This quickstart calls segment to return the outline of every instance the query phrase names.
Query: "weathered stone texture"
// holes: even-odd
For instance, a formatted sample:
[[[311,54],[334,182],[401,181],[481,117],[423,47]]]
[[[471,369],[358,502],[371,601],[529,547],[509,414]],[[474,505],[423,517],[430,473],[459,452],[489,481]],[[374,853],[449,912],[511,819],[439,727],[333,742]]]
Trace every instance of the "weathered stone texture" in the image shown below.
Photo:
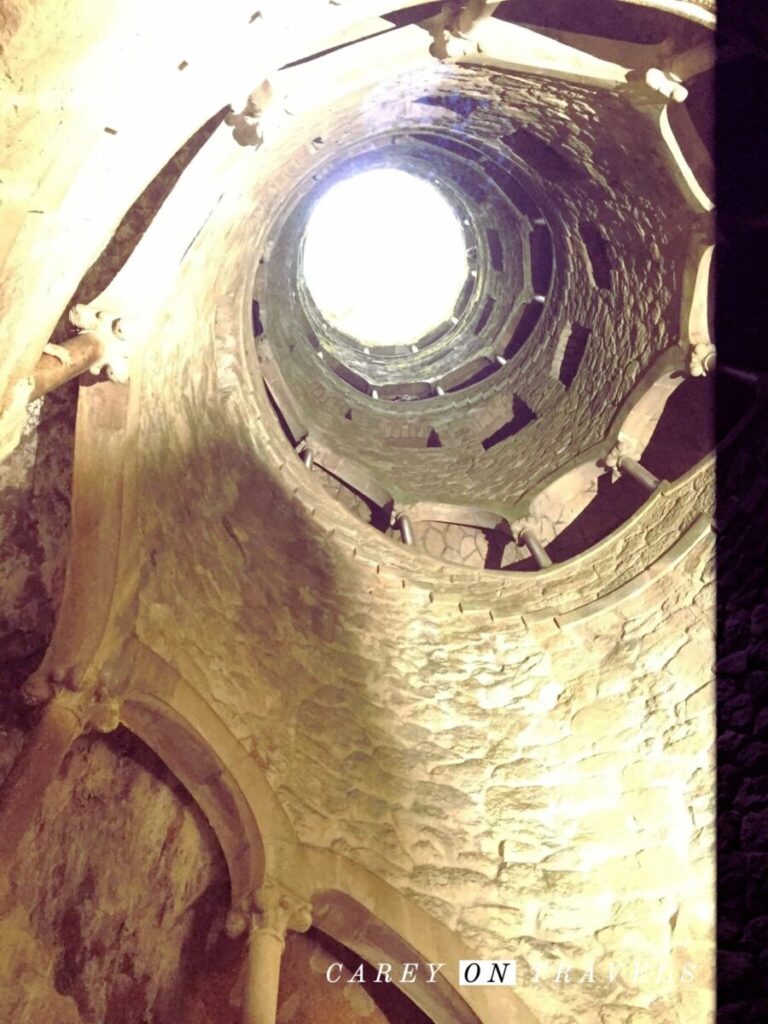
[[[424,450],[396,443],[417,436],[406,409],[400,432],[386,431],[358,402],[351,420],[342,420],[320,378],[303,382],[298,396],[338,440],[341,454],[359,455],[408,496],[509,503],[606,436],[619,407],[655,356],[678,341],[680,268],[694,217],[674,187],[652,125],[618,93],[527,76],[442,66],[396,81],[385,99],[378,90],[305,120],[306,138],[285,137],[243,157],[233,185],[198,232],[180,266],[172,303],[156,319],[148,348],[135,354],[130,425],[138,430],[136,508],[126,499],[140,554],[135,634],[205,700],[262,771],[301,841],[368,869],[461,936],[478,955],[519,959],[522,997],[546,1024],[700,1024],[711,1014],[713,839],[713,544],[709,536],[690,541],[675,565],[618,602],[611,595],[653,567],[714,504],[712,464],[698,464],[583,554],[545,573],[484,573],[489,551],[474,531],[419,526],[426,555],[368,527],[366,503],[321,473],[306,474],[269,406],[243,324],[249,282],[243,276],[285,191],[313,168],[307,138],[322,137],[329,153],[369,130],[390,128],[426,94],[466,96],[466,116],[424,104],[424,124],[462,128],[496,141],[511,127],[530,130],[582,173],[561,184],[535,170],[532,187],[547,205],[559,254],[539,344],[520,353],[482,396],[447,402],[434,422],[444,447]],[[142,745],[121,733],[111,740],[84,738],[75,745],[20,851],[0,954],[2,994],[16,1024],[166,1024],[184,1011],[191,1024],[235,1020],[243,947],[219,945],[228,884],[222,854],[196,806]],[[728,847],[723,872],[750,878],[735,915],[754,917],[748,937],[728,930],[728,992],[746,983],[760,996],[758,941],[766,914],[766,808],[758,790],[768,762],[763,630],[767,617],[752,569],[742,561],[723,576],[739,595],[728,622],[739,642],[720,665],[729,680],[723,780],[738,812],[722,820]],[[47,641],[62,574],[71,416],[64,409],[60,422],[67,439],[46,456],[42,426],[7,468],[14,503],[32,481],[32,516],[20,498],[5,514],[17,547],[7,580],[3,628],[22,667]],[[321,976],[331,952],[312,936],[289,940],[279,1023],[358,1020],[420,1022],[404,1005],[377,1006],[369,990],[328,990]],[[485,452],[479,442],[499,424],[513,379],[538,418],[507,443]],[[589,323],[591,334],[578,374],[567,389],[552,373],[557,340],[572,322]],[[610,289],[595,289],[580,224],[601,220],[614,262]],[[9,716],[3,766],[10,766],[27,719]],[[135,208],[142,224],[165,193],[157,179]],[[750,505],[725,511],[739,523],[760,514],[766,494],[756,488]],[[129,220],[115,250],[120,262],[141,233]],[[559,966],[599,977],[588,985],[562,983]],[[647,962],[653,982],[632,980],[631,961]],[[186,156],[168,167],[172,186]],[[605,980],[616,961],[624,968],[618,980]]]
[[[219,935],[227,907],[228,879],[218,845],[196,806],[154,755],[130,734],[121,731],[108,739],[86,738],[77,742],[48,792],[34,827],[22,843],[12,877],[13,911],[2,920],[2,1000],[16,1024],[40,1024],[44,1019],[63,1024],[158,1024],[177,1020],[184,975],[193,967],[204,973],[204,951]]]
[[[211,369],[212,350],[194,326],[210,315],[197,275],[204,269],[192,259],[185,287],[196,301],[158,338],[162,368],[145,379],[141,430],[152,457],[142,463],[142,493],[154,495],[139,511],[143,543],[158,554],[143,576],[139,628],[141,638],[211,697],[234,733],[246,737],[302,840],[332,849],[370,868],[461,934],[482,955],[514,952],[529,969],[563,943],[577,965],[613,959],[629,948],[695,962],[699,977],[687,988],[672,979],[656,988],[656,1015],[678,1022],[700,1019],[706,1008],[712,922],[700,908],[711,884],[712,823],[707,804],[713,730],[706,691],[712,639],[711,542],[704,540],[690,550],[681,573],[670,572],[638,596],[584,625],[554,631],[543,643],[515,617],[492,620],[458,610],[470,572],[447,575],[358,523],[337,519],[332,498],[308,491],[303,467],[274,435],[274,422],[232,395],[222,404]],[[552,981],[526,987],[522,996],[546,1019],[601,1021],[594,997],[565,991]],[[678,538],[677,529],[655,513],[646,546],[637,542],[636,572]],[[696,473],[677,490],[692,499],[663,505],[680,523],[702,509]],[[194,416],[167,403],[166,371],[198,410]],[[542,605],[557,599],[555,581],[543,587],[528,573],[524,582]],[[416,564],[435,601],[413,587],[408,570]],[[495,582],[475,574],[475,584],[492,608]],[[626,984],[625,1002],[637,1008],[643,996]],[[391,562],[402,562],[403,587]]]

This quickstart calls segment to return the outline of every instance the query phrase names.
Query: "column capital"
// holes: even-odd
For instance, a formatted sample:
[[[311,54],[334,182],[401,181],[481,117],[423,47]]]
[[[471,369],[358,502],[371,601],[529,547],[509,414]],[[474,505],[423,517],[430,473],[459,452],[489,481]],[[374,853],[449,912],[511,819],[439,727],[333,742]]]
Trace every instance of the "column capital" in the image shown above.
[[[228,914],[225,924],[226,933],[233,939],[247,931],[251,933],[269,933],[283,944],[287,930],[306,932],[312,923],[312,911],[311,904],[303,898],[296,895],[272,880],[266,880],[255,893],[247,905],[232,908]]]
[[[297,896],[271,880],[267,880],[255,895],[256,916],[260,928],[278,932],[284,936],[288,929],[300,932],[306,932],[312,924],[312,913],[311,904],[303,898]]]
[[[539,518],[533,515],[529,514],[510,522],[510,531],[512,539],[516,545],[524,545],[523,535],[528,531],[538,534],[541,528],[541,523]]]
[[[88,726],[95,731],[102,733],[109,733],[115,731],[121,722],[121,701],[114,697],[101,695],[89,705],[87,712]]]
[[[80,720],[82,730],[91,729],[104,733],[114,731],[120,723],[121,702],[100,685],[93,689],[83,686],[82,680],[73,673],[62,670],[34,672],[21,686],[22,697],[26,704],[61,708],[69,711]]]

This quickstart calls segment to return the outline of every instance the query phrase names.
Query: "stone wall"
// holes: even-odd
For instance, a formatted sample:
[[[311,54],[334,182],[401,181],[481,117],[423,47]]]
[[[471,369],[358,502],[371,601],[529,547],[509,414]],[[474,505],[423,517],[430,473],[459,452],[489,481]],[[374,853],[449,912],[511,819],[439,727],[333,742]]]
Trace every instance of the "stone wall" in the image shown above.
[[[711,540],[701,539],[642,593],[577,625],[560,627],[553,617],[607,596],[654,565],[712,503],[712,470],[705,464],[640,512],[625,532],[567,567],[510,581],[479,569],[439,564],[365,527],[304,471],[269,409],[243,329],[247,270],[256,256],[259,233],[289,184],[311,167],[310,139],[326,135],[340,146],[369,124],[391,125],[413,104],[418,75],[389,93],[354,97],[361,121],[347,120],[348,107],[309,114],[294,136],[242,156],[239,184],[197,225],[167,306],[156,314],[147,349],[136,351],[130,406],[136,413],[140,585],[135,633],[207,701],[266,777],[301,840],[363,865],[459,934],[479,955],[516,957],[521,963],[521,994],[542,1020],[556,1024],[700,1024],[711,1012],[713,562]],[[81,739],[70,755],[21,851],[13,882],[18,904],[2,941],[7,999],[19,1024],[54,1018],[65,1024],[165,1024],[186,997],[190,1021],[235,1017],[223,994],[240,968],[237,951],[217,946],[227,892],[222,856],[200,814],[152,755],[123,734],[110,741]],[[502,109],[590,173],[579,184],[578,207],[565,185],[539,181],[560,198],[559,233],[570,251],[557,312],[545,324],[547,342],[521,371],[541,418],[486,462],[456,446],[404,454],[372,448],[368,457],[414,484],[431,475],[448,497],[513,495],[598,439],[650,358],[677,339],[679,264],[693,217],[675,192],[646,123],[621,95],[520,75],[444,68],[427,76],[430,88],[474,98],[473,129],[497,137]],[[339,1001],[313,978],[284,994],[280,1020],[407,1019],[405,1009],[378,1009],[361,994]],[[625,275],[609,295],[593,289],[576,229],[581,216],[606,220]],[[61,568],[56,560],[34,596],[11,588],[23,659],[45,642]],[[550,375],[554,348],[564,325],[588,320],[593,334],[578,375],[567,389]],[[286,969],[294,980],[328,962],[318,938],[291,940]],[[8,724],[7,758],[21,745],[21,718]],[[755,972],[752,955],[734,948],[733,971]],[[54,554],[63,547],[62,533],[46,526],[44,543]],[[36,558],[34,537],[21,557],[20,580]],[[449,408],[445,421],[474,414],[472,402]],[[632,980],[634,961],[649,962],[651,979]],[[446,106],[429,123],[457,123]],[[65,523],[64,493],[48,480]],[[31,448],[20,451],[20,472],[29,473]],[[197,976],[198,995],[184,991],[185,979]],[[640,138],[644,161],[631,162]]]
[[[438,73],[411,73],[391,82],[400,105],[390,112],[383,97],[375,128],[423,124],[455,133],[456,137],[503,144],[515,155],[515,131],[531,129],[549,152],[569,169],[553,178],[545,166],[525,165],[523,175],[553,225],[555,265],[551,297],[528,344],[487,382],[434,402],[372,403],[328,372],[301,339],[291,338],[292,348],[280,364],[291,392],[314,428],[333,440],[334,450],[368,467],[377,480],[404,500],[428,500],[506,507],[577,453],[604,439],[619,406],[656,355],[680,340],[680,285],[686,247],[695,218],[670,176],[657,128],[620,93],[538,77],[447,67]],[[275,210],[274,190],[294,188],[312,169],[318,156],[302,146],[282,159],[276,151],[261,151],[262,164],[270,163],[270,187],[254,193],[256,243]],[[370,128],[365,106],[319,114],[303,131],[323,137],[322,157],[325,162]],[[589,324],[590,337],[576,378],[567,389],[553,370],[558,337],[573,324]],[[601,289],[594,283],[579,226],[584,221],[599,223],[613,266],[610,289]],[[535,413],[536,419],[506,441],[484,452],[480,442],[511,417],[513,392]],[[418,429],[425,439],[421,448],[403,447],[402,441]],[[441,448],[427,448],[426,437],[433,428],[440,436]],[[455,95],[468,101],[460,114],[449,108]],[[626,159],[637,146],[645,153],[641,162]],[[407,104],[408,121],[401,121],[402,104]]]
[[[159,362],[142,379],[140,491],[142,545],[152,555],[143,572],[138,635],[207,697],[264,771],[302,841],[339,852],[382,876],[488,956],[515,954],[527,964],[569,962],[579,966],[635,957],[661,958],[675,976],[645,987],[624,979],[619,989],[548,984],[526,986],[522,994],[543,1019],[567,1021],[706,1020],[711,991],[712,693],[707,683],[712,650],[713,582],[711,542],[700,542],[680,565],[643,595],[577,630],[529,632],[520,617],[492,618],[458,610],[468,572],[439,569],[344,515],[323,490],[312,488],[266,406],[257,407],[232,384],[239,379],[247,390],[247,372],[237,361],[238,342],[219,325],[218,357],[229,360],[226,396],[218,390],[215,344],[198,325],[209,322],[223,295],[237,296],[238,255],[223,212],[204,232],[224,232],[225,246],[202,234],[185,270],[183,289],[189,300],[155,340]],[[671,524],[687,505],[677,500],[640,535],[636,573],[680,534]],[[213,289],[202,254],[209,245],[231,252]],[[560,590],[528,575],[540,608]],[[438,595],[447,590],[454,602],[430,601],[412,583],[414,576]],[[706,473],[693,476],[691,508],[699,511]],[[489,601],[499,585],[476,573],[475,584]],[[695,983],[677,983],[687,961],[695,962]],[[652,538],[668,530],[668,538],[655,549]]]

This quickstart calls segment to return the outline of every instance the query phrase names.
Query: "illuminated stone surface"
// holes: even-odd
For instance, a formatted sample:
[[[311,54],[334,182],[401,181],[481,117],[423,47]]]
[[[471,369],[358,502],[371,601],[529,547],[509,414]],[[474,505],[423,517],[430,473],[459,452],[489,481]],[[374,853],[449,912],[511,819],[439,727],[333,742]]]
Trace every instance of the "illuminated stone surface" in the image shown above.
[[[390,22],[354,29],[353,5],[298,6],[287,32],[247,9],[156,12],[112,4],[95,17],[91,4],[71,4],[66,19],[44,7],[10,19],[9,70],[28,90],[12,124],[13,242],[4,265],[3,383],[29,372],[72,300],[140,314],[129,393],[108,380],[81,390],[70,550],[66,550],[72,431],[50,402],[1,469],[9,494],[2,624],[7,641],[4,775],[35,721],[15,695],[60,623],[45,665],[85,680],[97,703],[115,691],[127,722],[161,758],[125,734],[77,740],[19,848],[1,928],[2,999],[17,1024],[156,1024],[239,1020],[244,941],[221,937],[226,911],[256,888],[253,821],[262,833],[270,873],[305,898],[331,887],[369,907],[400,941],[437,953],[516,957],[522,972],[563,961],[583,970],[626,954],[660,956],[675,969],[662,981],[561,985],[552,970],[518,992],[536,1020],[566,1024],[704,1024],[711,1015],[714,551],[706,523],[714,502],[707,392],[680,391],[673,445],[658,440],[674,407],[667,393],[639,418],[651,471],[673,483],[649,505],[597,465],[619,443],[612,426],[656,360],[680,341],[684,292],[700,251],[689,244],[702,216],[652,119],[616,68],[637,68],[640,50],[618,42],[607,64],[557,50],[566,76],[530,74],[502,27],[490,41],[504,67],[442,64],[429,56],[430,35],[412,25],[376,36]],[[395,488],[397,501],[499,505],[513,519],[535,516],[557,564],[540,576],[515,544],[461,521],[415,520],[413,549],[401,543],[386,514],[372,526],[370,500],[317,463],[308,474],[264,390],[246,277],[261,258],[269,266],[264,233],[288,192],[356,140],[408,125],[453,137],[478,137],[516,157],[551,230],[554,263],[540,318],[520,350],[484,382],[424,401],[379,402],[295,358],[290,390],[317,443]],[[318,936],[288,933],[278,1021],[419,1021],[417,1012],[325,990],[316,977],[327,956]],[[758,697],[733,704],[732,786],[748,815],[735,843],[762,836],[762,807],[752,807],[750,764],[762,771],[762,740],[748,740]],[[277,74],[272,105],[245,134],[210,114],[230,103],[239,112],[270,67],[253,71],[256,38],[285,64],[364,36],[373,36]],[[482,1024],[529,1019],[521,1008],[491,1001],[472,1006]],[[663,21],[681,49],[700,39],[686,21]],[[483,445],[512,422],[520,400],[536,415],[517,431]],[[652,46],[628,11],[621,25],[630,42]],[[334,910],[317,897],[317,928],[333,933]],[[351,948],[366,924],[344,907]],[[594,471],[557,484],[594,450]],[[485,237],[497,300],[505,288]],[[464,267],[459,261],[442,310],[453,302]],[[68,554],[72,589],[62,603],[62,567]],[[698,966],[693,984],[678,981],[688,960]],[[468,1018],[432,1008],[435,1024]],[[534,59],[555,61],[542,36]],[[567,518],[578,500],[587,512],[574,526]]]

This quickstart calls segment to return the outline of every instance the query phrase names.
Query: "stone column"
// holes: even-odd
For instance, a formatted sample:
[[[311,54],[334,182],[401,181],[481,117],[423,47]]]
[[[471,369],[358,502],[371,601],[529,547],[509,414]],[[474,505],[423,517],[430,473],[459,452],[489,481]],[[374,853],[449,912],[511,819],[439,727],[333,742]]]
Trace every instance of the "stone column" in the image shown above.
[[[631,458],[626,456],[621,456],[618,461],[617,468],[622,475],[630,477],[650,492],[654,491],[660,484],[660,480],[638,462]]]
[[[525,545],[539,568],[547,568],[553,564],[538,536],[532,529],[527,528],[521,531],[520,536],[521,543]]]
[[[310,927],[312,919],[310,905],[273,882],[267,881],[257,893],[252,910],[232,910],[227,921],[227,933],[234,937],[248,930],[248,948],[242,1009],[243,1024],[275,1024],[276,1020],[281,962],[287,930],[305,931]]]
[[[69,318],[71,324],[79,328],[78,335],[59,344],[49,344],[45,346],[42,356],[33,373],[33,389],[27,401],[31,401],[51,391],[88,370],[96,376],[105,368],[110,379],[124,383],[128,382],[128,345],[126,334],[128,323],[125,318],[78,303],[70,309]]]

